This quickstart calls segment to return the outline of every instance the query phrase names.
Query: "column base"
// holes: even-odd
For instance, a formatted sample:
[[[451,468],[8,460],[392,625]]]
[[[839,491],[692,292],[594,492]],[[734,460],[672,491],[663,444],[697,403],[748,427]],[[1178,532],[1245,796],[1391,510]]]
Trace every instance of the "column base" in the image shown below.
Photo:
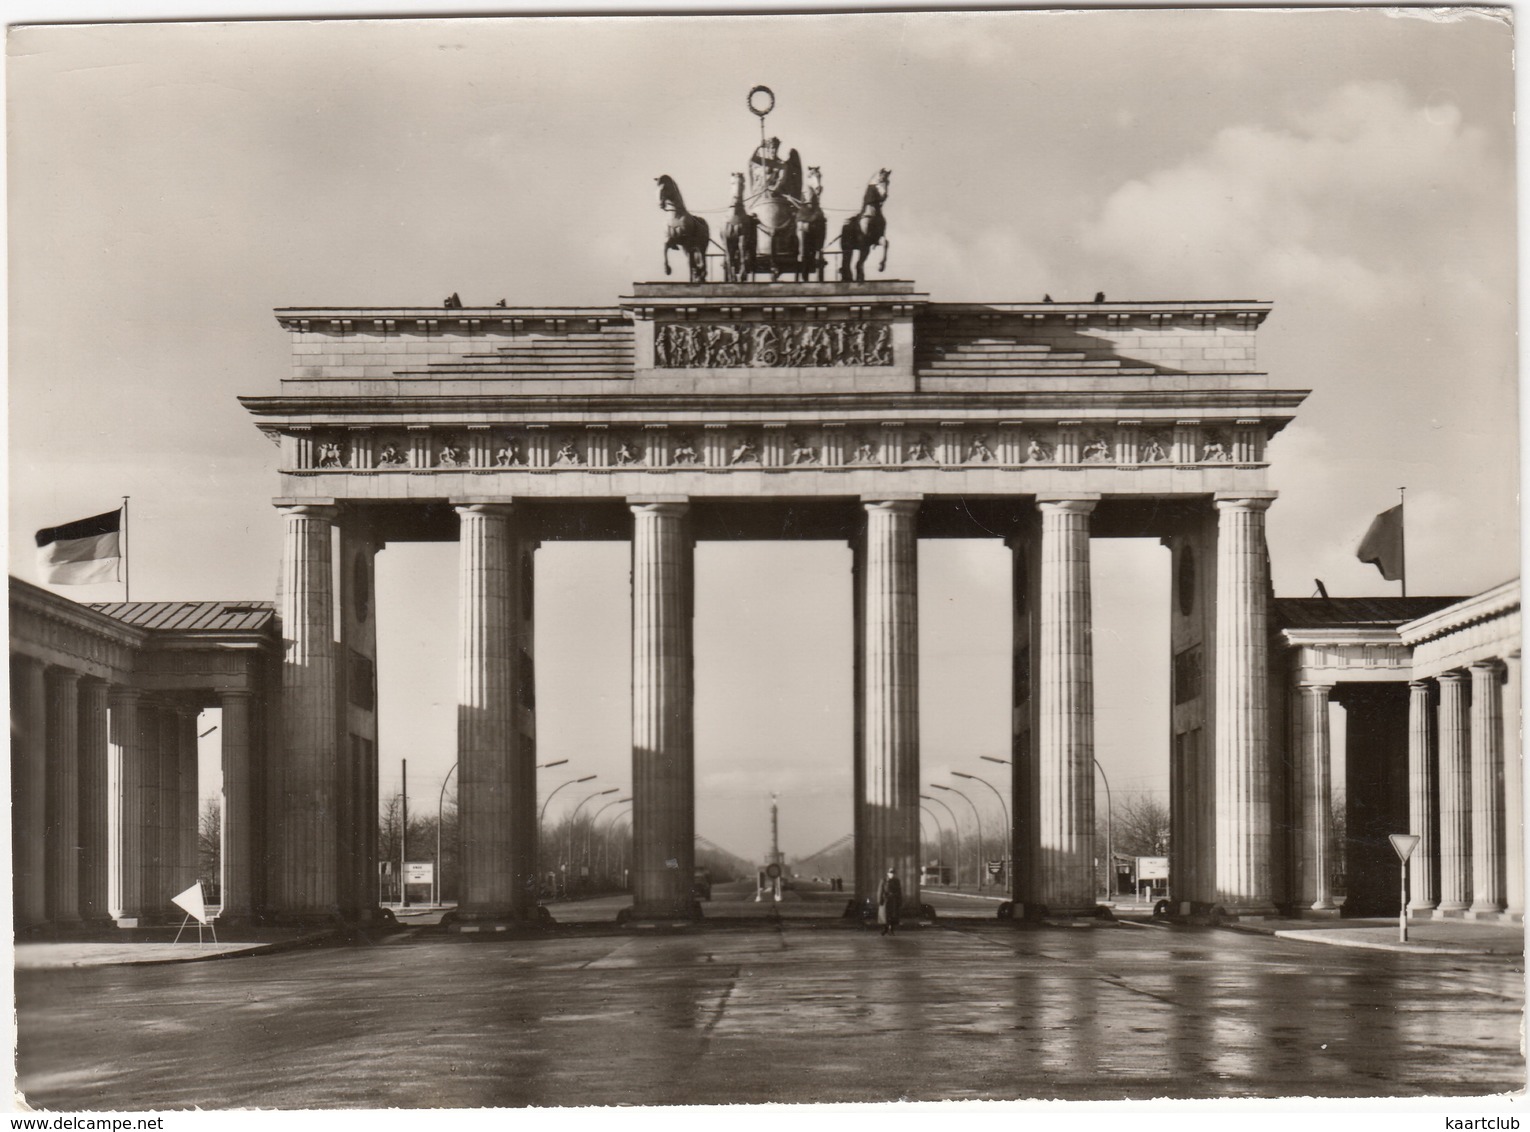
[[[1341,918],[1341,911],[1337,906],[1330,905],[1320,908],[1315,906],[1298,909],[1298,918],[1302,919],[1323,920],[1336,920]]]
[[[1436,902],[1428,901],[1430,902],[1410,902],[1407,907],[1408,912],[1410,916],[1417,916],[1421,918],[1428,918],[1437,906]]]
[[[1490,904],[1481,906],[1475,904],[1465,912],[1464,919],[1471,921],[1483,921],[1492,922],[1499,921],[1503,914],[1503,909],[1499,906]]]
[[[1469,909],[1469,905],[1462,903],[1442,903],[1435,908],[1432,915],[1432,919],[1462,919]]]

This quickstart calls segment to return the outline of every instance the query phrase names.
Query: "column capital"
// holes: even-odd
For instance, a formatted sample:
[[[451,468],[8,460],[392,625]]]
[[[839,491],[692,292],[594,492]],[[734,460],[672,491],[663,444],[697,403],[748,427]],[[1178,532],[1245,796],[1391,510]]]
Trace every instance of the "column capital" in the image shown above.
[[[45,674],[50,680],[66,682],[78,682],[82,675],[78,670],[62,665],[48,665],[45,670]]]
[[[111,703],[141,703],[144,697],[143,691],[133,687],[118,685],[110,685],[108,694]]]
[[[1474,673],[1491,674],[1495,677],[1502,674],[1505,669],[1503,662],[1497,658],[1489,658],[1473,662],[1467,666],[1469,672]]]
[[[1454,669],[1436,674],[1434,680],[1442,685],[1447,684],[1458,685],[1466,683],[1469,679],[1469,675],[1466,671],[1459,669]]]
[[[234,700],[248,700],[252,698],[254,694],[253,689],[243,688],[238,689],[220,689],[217,694],[221,703]]]
[[[509,517],[514,509],[514,503],[504,500],[460,499],[455,497],[450,501],[458,515],[480,514],[492,516]]]
[[[911,515],[917,513],[922,502],[923,495],[878,495],[878,496],[861,496],[861,504],[866,511],[882,511],[897,514]]]
[[[338,517],[339,509],[334,499],[330,498],[305,500],[279,497],[273,500],[273,505],[287,517],[293,517],[319,519],[333,522]]]
[[[1431,678],[1423,678],[1421,679],[1411,680],[1407,683],[1410,689],[1415,690],[1429,691],[1434,682]]]
[[[1220,510],[1260,512],[1267,510],[1279,494],[1272,490],[1250,490],[1241,492],[1216,492],[1213,497],[1215,506]]]
[[[1036,496],[1036,506],[1041,512],[1084,514],[1091,514],[1101,499],[1100,493],[1041,493]]]
[[[683,515],[688,512],[690,504],[690,496],[682,495],[646,494],[625,497],[629,508],[633,513],[644,512],[656,514]]]
[[[1320,695],[1324,698],[1328,698],[1334,689],[1334,685],[1330,683],[1312,683],[1302,682],[1299,687],[1302,694],[1310,694],[1315,696]]]

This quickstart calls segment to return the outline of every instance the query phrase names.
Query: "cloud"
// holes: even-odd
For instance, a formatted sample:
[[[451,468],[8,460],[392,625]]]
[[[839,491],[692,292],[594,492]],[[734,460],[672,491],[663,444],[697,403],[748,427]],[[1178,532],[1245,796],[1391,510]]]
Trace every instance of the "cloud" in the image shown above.
[[[1476,234],[1497,218],[1498,195],[1508,187],[1483,171],[1492,169],[1482,131],[1466,125],[1455,105],[1413,103],[1397,83],[1350,83],[1310,108],[1290,113],[1286,128],[1242,124],[1220,130],[1205,149],[1180,163],[1121,185],[1080,233],[1085,251],[1123,266],[1149,286],[1251,299],[1296,292],[1355,311],[1372,312],[1415,292],[1422,272],[1456,257],[1463,235]]]

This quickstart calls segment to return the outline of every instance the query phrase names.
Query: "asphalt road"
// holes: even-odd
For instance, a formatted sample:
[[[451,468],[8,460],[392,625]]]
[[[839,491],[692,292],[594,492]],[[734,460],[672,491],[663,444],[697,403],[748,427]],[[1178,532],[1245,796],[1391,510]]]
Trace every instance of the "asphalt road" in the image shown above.
[[[190,964],[17,972],[19,1087],[32,1106],[64,1110],[278,1107],[433,1107],[941,1099],[1476,1095],[1520,1088],[1525,1078],[1517,1043],[1524,979],[1518,961],[1355,951],[1211,929],[1125,925],[1036,929],[972,923],[914,930],[888,938],[834,921],[787,920],[775,925],[717,925],[675,934],[585,929],[529,940],[408,932],[385,941]]]

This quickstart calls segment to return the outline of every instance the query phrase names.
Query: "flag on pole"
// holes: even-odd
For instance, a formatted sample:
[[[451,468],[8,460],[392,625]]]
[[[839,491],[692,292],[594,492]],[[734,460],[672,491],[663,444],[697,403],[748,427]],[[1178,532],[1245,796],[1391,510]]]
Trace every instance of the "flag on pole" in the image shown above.
[[[1360,561],[1376,565],[1383,578],[1389,581],[1402,579],[1404,575],[1404,506],[1400,504],[1377,515],[1369,527],[1356,552]]]
[[[38,570],[44,583],[72,585],[113,581],[120,558],[121,509],[54,527],[41,529],[36,534]]]

